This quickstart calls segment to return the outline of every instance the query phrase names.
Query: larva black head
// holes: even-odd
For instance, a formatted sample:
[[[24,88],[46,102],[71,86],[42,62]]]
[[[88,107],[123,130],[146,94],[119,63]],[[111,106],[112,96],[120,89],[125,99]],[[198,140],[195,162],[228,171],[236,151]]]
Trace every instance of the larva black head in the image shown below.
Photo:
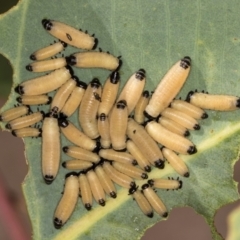
[[[22,97],[18,96],[20,97],[17,97],[16,99],[18,103],[22,103]]]
[[[16,131],[14,130],[11,132],[13,136],[17,137]]]
[[[167,216],[168,218],[168,212],[166,212],[162,214],[162,217],[166,218]]]
[[[200,128],[201,128],[199,124],[195,124],[193,128],[196,130],[200,130]]]
[[[103,199],[99,199],[98,202],[101,206],[105,206],[105,200]]]
[[[150,187],[149,184],[143,184],[142,186],[142,190],[144,190]]]
[[[182,60],[181,58],[180,65],[181,67],[185,69],[189,68],[191,65],[191,58],[187,56],[185,56]]]
[[[39,133],[38,137],[42,137],[42,129],[39,129]]]
[[[90,203],[87,203],[84,205],[87,210],[90,211],[92,207]]]
[[[26,66],[26,70],[31,71],[32,73],[33,70],[31,64],[30,64]]]
[[[118,66],[115,70],[115,71],[119,71],[120,67],[121,69],[122,63],[121,56],[118,56]]]
[[[179,189],[183,188],[182,187],[182,183],[183,184],[181,180],[178,180],[179,184],[178,190]]]
[[[132,161],[132,165],[135,165],[133,166],[138,165],[138,163],[135,159]]]
[[[139,186],[134,185],[136,186],[131,187],[129,190],[129,191],[128,195],[132,195],[133,193],[137,191],[138,187]]]
[[[150,218],[153,218],[153,212],[149,213],[146,215],[146,216]]]
[[[149,96],[149,91],[145,90],[142,94],[143,97],[148,98]]]
[[[142,173],[141,176],[142,179],[148,179],[148,175],[146,173]]]
[[[77,82],[77,87],[79,87],[83,89],[86,89],[87,88],[87,84],[84,82],[80,80]]]
[[[54,178],[52,175],[45,175],[44,177],[45,183],[49,185],[53,182]]]
[[[61,228],[63,224],[62,225],[62,220],[58,219],[59,218],[54,218],[54,226],[56,229],[60,229]]]
[[[52,97],[50,95],[48,98],[48,102],[45,104],[50,104],[52,101]]]
[[[186,99],[187,102],[190,102],[191,101],[191,97],[194,93],[194,91],[190,91],[187,96]]]
[[[204,112],[201,117],[203,119],[204,119],[208,118],[208,114]],[[240,104],[239,103],[239,105],[240,105]]]
[[[79,78],[78,77],[74,75],[73,77],[72,75],[72,79],[77,82],[79,81]]]
[[[78,173],[76,172],[70,172],[65,175],[65,179],[67,179],[69,177],[74,176],[78,176]]]
[[[136,187],[136,184],[133,180],[130,184],[130,188],[135,187]]]
[[[58,125],[61,127],[65,128],[69,125],[69,121],[65,118],[59,118],[58,121]]]
[[[93,89],[94,88],[98,89],[101,85],[101,84],[98,78],[94,78],[90,83],[90,85]]]
[[[117,196],[116,192],[112,191],[114,192],[110,192],[110,197],[114,198],[118,197]]]
[[[92,50],[96,49],[96,48],[98,44],[98,39],[96,37],[94,40],[94,44]]]
[[[4,126],[8,129],[12,129],[11,125],[12,124],[8,123]]]
[[[151,167],[148,165],[144,167],[144,170],[147,172],[151,172]]]
[[[154,181],[155,180],[151,179],[149,181],[148,179],[148,183],[152,188],[154,185]]]
[[[188,172],[184,174],[184,177],[188,178],[190,175],[190,173]]]
[[[93,150],[94,153],[98,153],[100,151],[101,147],[101,144],[98,140],[96,143],[96,146]]]
[[[77,61],[75,56],[74,55],[70,55],[70,56],[65,57],[67,64],[71,65],[72,66],[76,65]]]
[[[66,168],[66,162],[63,162],[62,165],[62,167]]]
[[[73,76],[74,72],[72,68],[68,65],[64,67],[69,71],[69,72],[71,76]]]
[[[46,30],[50,31],[53,25],[51,21],[52,20],[47,19],[43,19],[42,22],[42,24],[45,29]]]
[[[152,120],[156,118],[150,115],[145,111],[144,112],[144,116],[150,120]]]
[[[35,61],[36,60],[36,56],[33,54],[31,54],[30,57],[31,60]]]
[[[14,90],[15,90],[15,92],[21,95],[25,94],[24,93],[24,91],[23,86],[19,85],[17,86],[16,86]]]
[[[66,118],[69,117],[65,114],[61,112],[59,114],[59,118]]]
[[[146,73],[144,69],[139,69],[136,73],[135,75],[136,79],[137,79],[141,81],[145,78],[145,73]]]
[[[190,155],[194,154],[198,151],[197,150],[196,146],[189,146],[188,150],[187,151]]]
[[[158,169],[163,169],[164,167],[164,161],[160,159],[158,159],[158,160],[154,162],[155,167],[160,168]]]
[[[62,147],[63,152],[66,153],[68,152],[69,148],[68,146],[63,146],[65,147]]]
[[[100,122],[101,121],[105,121],[107,118],[106,114],[105,113],[101,113],[99,117]]]
[[[120,78],[119,72],[117,71],[113,71],[110,75],[110,82],[113,84],[117,84],[119,82]]]
[[[190,135],[190,133],[187,129],[184,134],[185,138],[186,137]]]
[[[69,45],[63,41],[59,40],[59,41],[63,46],[65,48]]]
[[[116,107],[119,109],[125,109],[126,105],[127,107],[127,102],[125,100],[121,100],[117,102]]]
[[[240,98],[238,98],[236,102],[236,107],[240,108]]]

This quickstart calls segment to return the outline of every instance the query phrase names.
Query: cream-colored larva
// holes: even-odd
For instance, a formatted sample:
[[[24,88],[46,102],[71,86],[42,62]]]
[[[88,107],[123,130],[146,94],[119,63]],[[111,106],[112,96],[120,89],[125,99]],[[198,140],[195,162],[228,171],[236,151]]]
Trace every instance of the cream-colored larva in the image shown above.
[[[88,34],[78,30],[68,25],[61,22],[56,21],[47,19],[43,19],[42,22],[43,27],[53,36],[58,39],[70,45],[81,49],[85,49],[90,50],[95,48],[98,42],[97,39],[92,36]]]
[[[101,147],[105,149],[110,148],[111,145],[110,132],[109,120],[105,113],[101,113],[98,118],[98,131],[99,133],[101,138],[100,139]]]
[[[66,57],[67,63],[73,66],[81,68],[100,68],[107,69],[113,71],[120,67],[121,63],[120,59],[108,53],[104,52],[101,52],[89,51],[87,52],[82,52],[76,53],[68,57]]]
[[[172,132],[165,128],[160,124],[154,121],[149,121],[151,122],[148,122],[145,128],[149,135],[156,141],[162,145],[179,153],[187,155],[188,154],[193,154],[197,152],[196,146],[189,140],[179,135]]]
[[[115,198],[117,197],[117,191],[111,179],[106,173],[102,167],[103,166],[98,165],[97,167],[96,165],[95,171],[104,190],[110,197]]]
[[[118,72],[117,71],[113,71],[105,82],[104,87],[103,85],[102,97],[101,101],[99,105],[98,112],[98,116],[100,116],[100,114],[105,114],[107,117],[116,100],[117,95],[119,87],[120,81],[120,77]]]
[[[168,107],[172,100],[174,99],[181,89],[187,78],[190,70],[191,61],[190,57],[185,57],[179,61],[174,65],[173,65],[160,82],[154,92],[145,110],[145,116],[149,118],[156,118],[164,109]]]
[[[218,111],[231,111],[236,110],[240,108],[240,98],[235,96],[227,95],[215,95],[204,93],[190,91],[188,94],[187,98],[186,100],[192,104],[203,109],[206,109]]]
[[[89,182],[84,172],[80,172],[79,175],[79,187],[80,189],[82,202],[84,206],[87,210],[91,210],[92,206],[93,197]]]
[[[78,79],[76,76],[73,76],[73,77],[66,81],[57,91],[52,100],[51,106],[50,107],[51,111],[56,112],[54,113],[59,113],[63,107],[70,95],[75,87],[77,83]]]
[[[196,119],[206,119],[208,117],[207,113],[202,110],[202,109],[198,107],[193,105],[193,104],[186,102],[188,101],[178,100],[173,100],[171,103],[171,108],[178,110]]]
[[[30,59],[35,61],[36,60],[43,60],[51,57],[64,50],[67,46],[68,45],[64,42],[61,41],[54,43],[48,46],[43,48],[36,51],[32,54],[30,55]]]
[[[82,99],[79,110],[79,121],[82,129],[85,134],[92,139],[97,139],[99,136],[97,120],[97,113],[100,101],[101,101],[101,95],[102,89],[101,84],[97,78],[94,78],[89,84]]]
[[[18,118],[29,113],[30,112],[30,108],[27,106],[19,106],[12,108],[5,111],[0,114],[0,121],[8,122],[10,121]]]
[[[186,137],[190,135],[189,131],[183,126],[176,122],[168,118],[162,116],[158,119],[158,123],[159,123],[164,127],[170,131],[179,135],[184,136]]]
[[[149,96],[150,96],[148,91],[144,91],[141,96],[137,103],[137,104],[134,111],[134,119],[137,123],[142,124],[143,124],[145,119],[144,112],[145,109],[149,101]]]
[[[50,104],[52,100],[52,97],[44,94],[40,95],[25,95],[17,97],[16,100],[20,103],[24,105],[37,105],[46,104]]]
[[[151,170],[150,162],[148,160],[136,145],[132,140],[128,140],[127,143],[127,148],[128,152],[132,155],[137,162],[140,167],[141,168],[147,172],[150,172]]]
[[[160,215],[165,218],[168,216],[168,212],[166,207],[160,198],[155,192],[149,185],[150,184],[145,184],[143,185],[142,186],[142,190],[144,195],[147,199],[155,211]]]
[[[161,112],[161,116],[165,117],[174,121],[178,123],[184,127],[190,130],[199,130],[200,128],[200,126],[195,118],[192,117],[185,113],[175,109],[171,108],[166,108]]]
[[[32,79],[23,82],[16,87],[15,90],[18,94],[23,95],[39,95],[43,94],[48,93],[57,89],[69,79],[71,78],[73,72],[71,68],[68,66],[61,68],[54,71],[46,75]]]
[[[89,170],[86,174],[91,190],[94,198],[97,203],[102,206],[105,206],[105,199],[106,201],[105,193],[102,186],[100,181],[98,177],[94,171],[93,170]]]
[[[178,179],[174,180],[175,179],[169,179],[156,178],[148,180],[148,183],[151,187],[156,188],[171,190],[177,190],[181,188],[182,188],[182,181]]]
[[[109,121],[110,127],[110,137],[112,145],[112,148],[117,151],[125,151],[126,149],[126,134],[128,118],[128,111],[127,107],[126,102],[125,100],[119,100],[115,105],[112,110]]]
[[[112,162],[112,166],[120,172],[121,172],[133,178],[138,179],[147,179],[148,177],[148,176],[144,171],[139,168],[136,167],[131,164],[122,163],[114,161]]]
[[[170,164],[175,171],[182,176],[187,177],[190,175],[189,170],[184,161],[173,151],[167,148],[163,148],[162,150],[163,154],[166,159]]]
[[[26,68],[28,71],[35,72],[43,72],[55,70],[66,66],[67,64],[66,60],[63,56],[62,58],[57,58],[46,60],[33,62],[27,65]]]
[[[135,121],[133,119],[129,119],[128,124],[127,131],[127,135],[135,144],[140,150],[142,153],[148,160],[151,164],[159,168],[164,168],[164,161],[163,156],[159,147],[157,144],[144,128],[144,127],[140,125]]]
[[[82,100],[84,94],[87,87],[87,85],[86,83],[79,80],[78,82],[77,80],[77,84],[76,86],[73,90],[71,94],[67,100],[60,113],[60,115],[66,117],[70,117],[76,110],[79,106]]]
[[[147,217],[152,218],[153,216],[153,210],[150,204],[146,198],[140,190],[138,190],[138,187],[134,187],[129,189],[129,195],[132,195],[134,200],[135,200],[142,211]]]
[[[77,128],[77,127],[72,124],[71,122],[64,118],[60,118],[58,121],[61,131],[67,139],[78,146],[88,150],[91,151],[93,151],[99,148],[99,147],[98,143],[94,140],[91,139]]]
[[[129,116],[137,104],[142,94],[145,84],[146,80],[145,77],[145,71],[144,69],[140,69],[130,77],[124,86],[122,90],[119,95],[117,102],[121,100],[125,100],[127,105],[128,113]]]
[[[40,112],[38,112],[32,113],[28,115],[17,118],[11,121],[6,124],[6,128],[13,130],[24,128],[35,124],[36,123],[42,120],[44,116],[44,112],[42,111]]]
[[[54,225],[56,229],[58,229],[62,227],[66,222],[72,214],[74,210],[78,200],[79,191],[79,187],[78,178],[76,173],[68,173],[66,176],[65,185],[62,197],[60,201],[59,202],[54,214]]]
[[[93,166],[93,163],[92,163],[88,161],[76,159],[70,159],[72,160],[68,160],[62,163],[62,166],[67,169],[70,170],[85,170]]]
[[[94,153],[93,152],[83,148],[76,146],[66,146],[62,148],[65,153],[69,156],[80,160],[88,161],[94,163],[98,163],[100,160],[100,156],[99,158],[98,154]]]
[[[135,165],[137,164],[137,162],[132,155],[126,152],[119,152],[112,149],[101,149],[99,152],[99,156],[104,159],[124,163]]]
[[[58,124],[58,120],[56,115],[50,113],[44,118],[42,128],[42,171],[43,177],[45,181],[47,184],[51,184],[52,182],[56,177],[59,169],[61,152],[60,132]]]
[[[37,128],[31,127],[24,127],[26,128],[17,129],[12,131],[12,135],[16,136],[17,137],[23,137],[21,138],[28,137],[40,137],[42,132],[42,130]]]
[[[103,164],[103,168],[106,173],[112,180],[112,181],[125,188],[130,188],[136,186],[136,184],[133,179],[125,174],[122,173],[117,170],[113,167],[112,166],[109,162],[104,162]]]

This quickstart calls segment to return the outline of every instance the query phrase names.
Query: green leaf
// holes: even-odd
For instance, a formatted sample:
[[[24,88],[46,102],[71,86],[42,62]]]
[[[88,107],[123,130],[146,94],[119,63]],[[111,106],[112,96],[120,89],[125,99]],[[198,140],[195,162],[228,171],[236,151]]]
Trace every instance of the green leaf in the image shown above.
[[[205,90],[211,93],[239,95],[239,80],[240,76],[239,67],[240,43],[239,34],[239,14],[240,2],[236,0],[222,1],[189,0],[175,1],[125,1],[108,0],[94,1],[88,1],[26,0],[21,2],[6,14],[0,16],[0,52],[10,60],[14,73],[13,77],[14,87],[21,82],[42,74],[34,74],[26,71],[25,66],[30,62],[29,55],[36,50],[53,42],[54,38],[45,32],[41,24],[42,18],[48,18],[60,21],[95,34],[99,40],[99,46],[105,51],[109,51],[116,56],[122,55],[123,65],[120,72],[121,76],[121,86],[138,68],[144,68],[147,73],[147,82],[146,89],[152,91],[167,70],[178,60],[184,56],[190,56],[192,60],[192,69],[187,82],[179,95],[185,98],[187,92],[194,89]],[[24,192],[33,228],[33,239],[139,239],[147,228],[162,220],[156,213],[153,220],[145,217],[125,189],[119,189],[117,199],[108,199],[105,207],[101,207],[95,204],[93,211],[87,212],[83,207],[80,200],[71,218],[61,230],[55,230],[52,221],[55,208],[61,196],[66,170],[61,168],[56,180],[48,187],[44,182],[41,175],[41,139],[25,139],[26,157],[29,164],[29,172],[23,185]],[[201,131],[192,132],[190,139],[198,146],[198,153],[192,156],[182,156],[190,170],[190,177],[183,179],[183,189],[176,191],[158,191],[169,210],[179,206],[192,206],[199,214],[203,215],[210,226],[214,239],[222,239],[214,227],[213,220],[216,209],[239,198],[236,185],[232,178],[233,174],[233,166],[239,156],[240,128],[240,118],[239,111],[224,113],[209,111],[209,118],[201,122]],[[110,72],[103,70],[76,69],[76,74],[83,80],[88,82],[94,77],[98,77],[103,83]],[[178,177],[168,164],[164,170],[153,170],[148,177]],[[16,102],[17,95],[12,88],[11,96],[1,111],[11,108]],[[63,54],[67,55],[77,50],[69,46]],[[77,118],[76,114],[70,119],[77,125]],[[70,143],[62,137],[62,146]],[[43,106],[39,108],[48,111],[48,107]],[[62,160],[67,160],[66,156],[62,153]],[[4,124],[0,123],[0,127],[4,128]]]

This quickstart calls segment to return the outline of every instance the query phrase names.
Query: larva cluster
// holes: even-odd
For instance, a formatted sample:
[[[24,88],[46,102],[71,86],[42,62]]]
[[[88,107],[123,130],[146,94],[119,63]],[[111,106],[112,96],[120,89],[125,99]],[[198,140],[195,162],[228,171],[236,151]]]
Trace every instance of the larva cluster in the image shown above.
[[[149,217],[153,217],[153,210],[163,217],[167,217],[168,211],[165,205],[155,192],[155,188],[168,189],[182,189],[183,182],[179,179],[150,179],[139,190],[136,181],[148,179],[148,174],[153,166],[163,170],[166,159],[177,173],[183,177],[189,177],[190,173],[187,166],[178,154],[193,154],[197,153],[197,147],[187,138],[192,130],[200,130],[198,120],[208,118],[207,113],[202,109],[209,109],[219,111],[230,111],[240,108],[240,98],[232,96],[213,95],[191,91],[188,95],[186,101],[174,99],[181,89],[189,74],[191,66],[191,57],[185,57],[173,65],[160,82],[150,97],[149,91],[144,90],[146,79],[146,72],[143,68],[132,74],[119,94],[120,75],[118,71],[121,65],[120,57],[115,57],[108,53],[92,51],[97,47],[98,39],[61,22],[44,19],[42,22],[44,29],[60,41],[36,51],[29,56],[34,62],[26,66],[27,70],[34,72],[53,71],[46,75],[25,81],[15,87],[15,91],[20,95],[17,100],[20,105],[1,113],[0,120],[6,122],[6,128],[11,129],[14,136],[21,137],[42,137],[42,174],[46,184],[51,184],[57,176],[60,165],[61,151],[73,159],[61,163],[64,168],[78,172],[69,172],[66,177],[63,195],[58,204],[53,218],[55,228],[61,228],[70,217],[78,201],[78,196],[81,195],[82,204],[88,210],[92,209],[93,199],[100,205],[104,207],[107,202],[106,195],[113,198],[117,198],[117,190],[115,184],[127,188],[144,214]],[[73,73],[73,69],[69,65],[81,68],[102,68],[112,71],[103,86],[96,77],[88,84],[79,80]],[[68,45],[89,51],[75,53],[66,57],[49,59],[63,50]],[[31,112],[30,105],[50,104],[49,113]],[[81,130],[70,121],[69,117],[77,111]],[[67,146],[61,146],[60,133],[75,145]],[[42,120],[42,129],[33,126]],[[53,98],[45,94],[57,90]]]

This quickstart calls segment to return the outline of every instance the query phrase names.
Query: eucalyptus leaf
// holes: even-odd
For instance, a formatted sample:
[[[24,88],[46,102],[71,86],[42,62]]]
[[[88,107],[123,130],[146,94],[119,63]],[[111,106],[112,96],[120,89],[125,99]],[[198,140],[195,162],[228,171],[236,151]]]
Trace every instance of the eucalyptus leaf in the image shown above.
[[[189,78],[179,95],[184,99],[189,91],[195,89],[207,91],[214,94],[224,94],[239,95],[240,63],[239,57],[240,53],[239,14],[240,2],[236,0],[222,1],[213,0],[149,1],[138,0],[130,1],[103,0],[99,1],[70,0],[66,1],[49,0],[23,0],[7,13],[0,16],[0,52],[9,59],[13,68],[13,87],[26,80],[43,74],[27,72],[24,67],[31,62],[28,56],[36,50],[52,43],[55,39],[44,30],[41,24],[43,18],[54,19],[95,34],[99,41],[98,46],[116,56],[122,56],[123,65],[120,71],[121,79],[121,87],[132,74],[141,67],[147,71],[147,80],[146,89],[153,91],[161,78],[174,63],[184,56],[190,56],[192,60],[192,67]],[[118,188],[118,199],[107,199],[106,206],[102,207],[95,204],[93,210],[87,212],[83,207],[80,199],[72,216],[61,230],[56,230],[53,225],[53,214],[62,192],[66,170],[61,168],[55,181],[49,187],[44,183],[41,173],[41,138],[36,139],[24,139],[27,160],[29,164],[29,171],[23,185],[23,189],[32,223],[33,239],[140,239],[145,230],[163,219],[155,214],[152,220],[144,216],[126,189]],[[198,153],[191,156],[181,156],[190,169],[190,178],[182,178],[183,188],[177,191],[169,191],[157,190],[169,210],[179,206],[191,206],[206,219],[210,227],[214,239],[222,239],[214,227],[213,218],[217,209],[226,204],[234,201],[239,198],[236,184],[232,178],[233,174],[233,166],[239,156],[240,130],[240,116],[239,111],[229,112],[220,112],[208,111],[209,118],[201,122],[201,131],[191,132],[190,139],[197,145]],[[75,73],[83,81],[89,82],[93,77],[98,77],[103,84],[109,74],[107,70],[93,69],[74,69]],[[170,166],[166,165],[164,170],[154,169],[148,177],[174,177],[178,176]],[[10,108],[15,104],[17,95],[12,89],[10,97],[1,112]],[[70,45],[64,52],[65,56],[78,51]],[[78,126],[77,113],[69,119]],[[71,144],[62,136],[62,146]],[[41,106],[37,108],[48,112],[49,106]],[[69,159],[62,152],[62,161]],[[4,124],[0,123],[0,127],[4,128]],[[142,181],[136,183],[141,186]],[[32,107],[35,112],[37,107]]]

